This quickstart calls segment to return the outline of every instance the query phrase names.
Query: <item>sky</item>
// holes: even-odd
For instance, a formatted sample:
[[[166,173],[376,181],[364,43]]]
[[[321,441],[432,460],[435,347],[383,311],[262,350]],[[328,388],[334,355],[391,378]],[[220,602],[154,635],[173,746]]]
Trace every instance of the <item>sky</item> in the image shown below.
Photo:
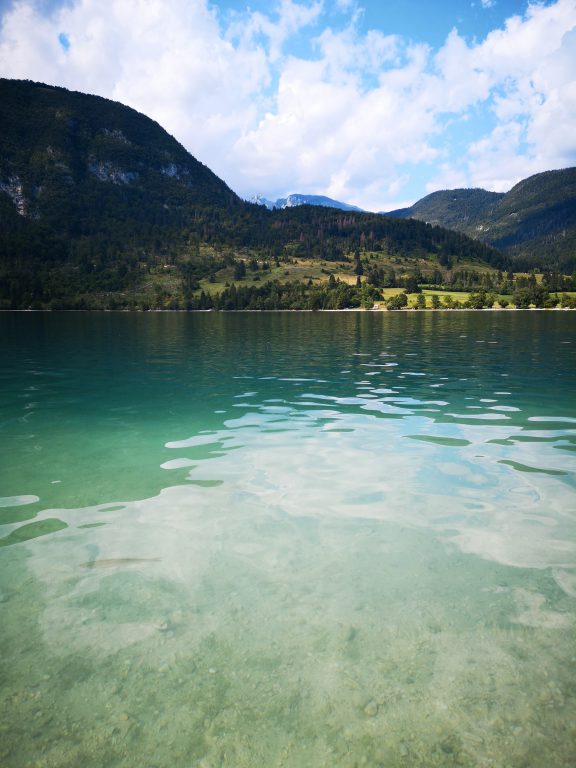
[[[291,193],[321,194],[377,212],[406,206],[437,189],[476,187],[502,192],[533,173],[576,165],[576,0],[250,0],[0,0],[0,76],[34,80],[107,97],[128,105],[154,119],[243,198],[259,194],[273,200]]]

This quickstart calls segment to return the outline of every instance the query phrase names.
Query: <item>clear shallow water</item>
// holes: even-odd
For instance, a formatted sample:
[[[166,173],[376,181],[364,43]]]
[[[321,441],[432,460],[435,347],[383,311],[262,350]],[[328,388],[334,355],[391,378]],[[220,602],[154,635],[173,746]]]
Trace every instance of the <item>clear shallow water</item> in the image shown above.
[[[8,766],[154,766],[161,768],[232,766],[441,766],[572,767],[576,762],[576,321],[573,313],[517,313],[136,315],[116,314],[0,314],[0,617],[1,659],[0,764]]]

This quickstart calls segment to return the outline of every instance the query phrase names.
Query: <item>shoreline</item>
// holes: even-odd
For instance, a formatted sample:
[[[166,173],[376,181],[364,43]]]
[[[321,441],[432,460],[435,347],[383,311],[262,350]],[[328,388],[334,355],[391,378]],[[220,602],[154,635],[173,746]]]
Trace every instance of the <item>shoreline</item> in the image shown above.
[[[540,307],[519,308],[513,307],[487,307],[479,309],[465,308],[439,308],[435,309],[428,307],[419,309],[414,307],[391,310],[386,308],[372,308],[368,309],[351,307],[352,308],[334,309],[237,309],[232,310],[214,309],[150,309],[146,310],[134,309],[0,309],[0,313],[46,313],[50,314],[63,313],[91,313],[144,314],[173,314],[246,313],[256,314],[269,313],[326,313],[407,314],[438,313],[470,313],[493,312],[513,313],[518,312],[574,312],[576,308],[564,307],[552,307],[548,308]]]

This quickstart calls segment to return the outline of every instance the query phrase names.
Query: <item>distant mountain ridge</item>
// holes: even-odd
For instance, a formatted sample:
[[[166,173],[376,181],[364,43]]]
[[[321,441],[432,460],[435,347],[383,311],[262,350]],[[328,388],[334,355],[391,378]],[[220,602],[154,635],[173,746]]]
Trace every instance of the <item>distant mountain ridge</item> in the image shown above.
[[[503,251],[514,260],[524,263],[526,267],[540,267],[543,262],[562,271],[576,270],[576,167],[536,174],[518,183],[507,193],[495,193],[480,189],[459,189],[434,192],[418,201],[411,207],[388,212],[384,215],[407,219],[411,218],[459,231]]]
[[[365,212],[365,210],[353,205],[334,200],[326,196],[318,195],[291,194],[284,198],[278,198],[275,202],[258,195],[249,199],[249,202],[264,206],[270,210],[279,209],[283,209],[305,205],[312,205],[339,209],[346,211]]]

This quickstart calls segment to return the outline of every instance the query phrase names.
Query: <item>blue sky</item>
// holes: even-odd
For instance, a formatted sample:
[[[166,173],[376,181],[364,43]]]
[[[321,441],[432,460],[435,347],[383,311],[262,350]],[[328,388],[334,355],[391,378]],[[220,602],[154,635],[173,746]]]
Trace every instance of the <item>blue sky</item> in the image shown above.
[[[360,26],[365,30],[378,29],[387,34],[398,34],[417,42],[424,42],[440,47],[454,26],[467,38],[484,37],[492,30],[504,23],[507,18],[524,13],[528,4],[522,0],[481,0],[368,0],[349,4],[333,2],[323,3],[326,13],[325,22],[338,24],[354,6],[361,12]],[[263,13],[269,13],[272,4],[267,0],[253,0],[247,3],[236,0],[222,0],[211,3],[225,13],[243,12],[248,8]]]
[[[0,75],[48,82],[122,101],[155,119],[242,196],[260,194],[271,199],[295,192],[326,195],[376,211],[405,206],[436,189],[478,186],[503,192],[523,178],[540,171],[576,165],[576,0],[549,0],[532,4],[525,0],[311,0],[170,0],[38,0],[0,1]]]

